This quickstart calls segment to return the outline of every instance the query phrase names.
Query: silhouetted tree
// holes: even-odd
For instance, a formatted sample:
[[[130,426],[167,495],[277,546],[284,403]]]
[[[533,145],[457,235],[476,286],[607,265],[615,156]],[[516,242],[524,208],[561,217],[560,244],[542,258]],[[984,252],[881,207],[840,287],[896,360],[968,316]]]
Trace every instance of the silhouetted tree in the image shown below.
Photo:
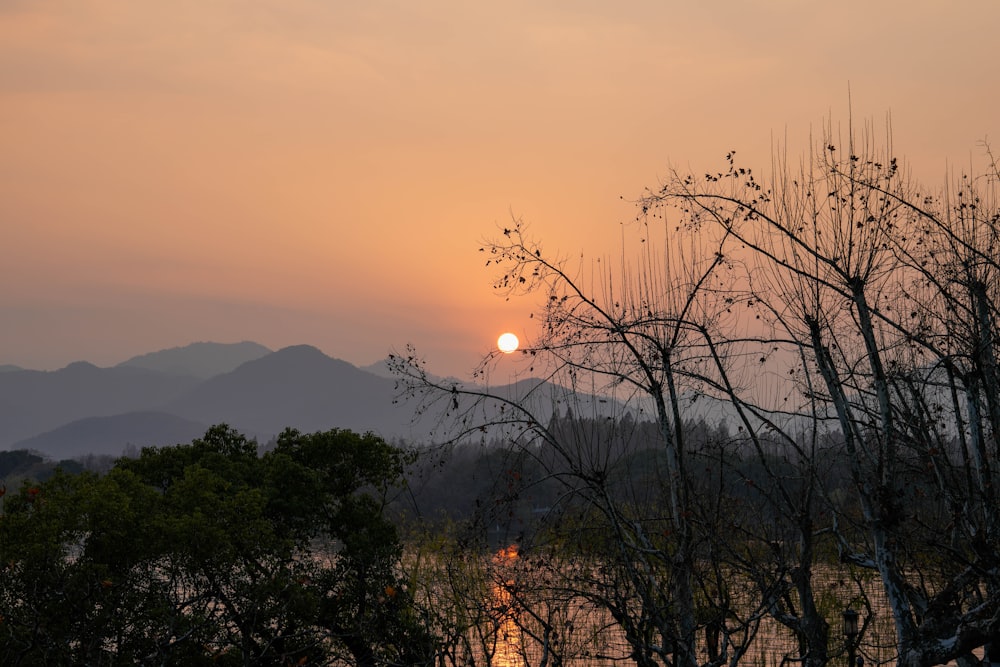
[[[726,170],[703,178],[677,173],[643,201],[646,208],[677,211],[690,225],[722,228],[746,261],[755,294],[803,355],[794,373],[809,405],[825,405],[818,415],[837,423],[850,466],[852,483],[862,512],[854,517],[844,506],[834,507],[841,522],[831,524],[843,561],[876,571],[894,620],[898,663],[915,666],[971,659],[971,651],[995,641],[1000,625],[995,479],[1000,406],[996,369],[996,246],[998,216],[995,163],[981,177],[963,176],[940,196],[926,193],[915,186],[891,151],[891,139],[878,148],[867,131],[857,136],[851,129],[841,141],[830,130],[798,171],[779,161],[769,178],[761,179],[730,156]]]

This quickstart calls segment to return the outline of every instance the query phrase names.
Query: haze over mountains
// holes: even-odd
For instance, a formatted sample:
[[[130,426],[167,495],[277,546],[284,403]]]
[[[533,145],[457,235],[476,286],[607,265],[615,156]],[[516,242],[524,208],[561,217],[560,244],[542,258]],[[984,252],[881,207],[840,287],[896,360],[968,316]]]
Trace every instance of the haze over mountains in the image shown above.
[[[231,344],[199,343],[135,357],[113,367],[102,368],[80,361],[56,371],[38,371],[9,368],[0,374],[0,449],[31,449],[58,460],[92,453],[118,456],[129,446],[166,445],[187,442],[203,434],[209,425],[224,422],[263,442],[290,425],[304,432],[337,428],[376,432],[388,438],[412,436],[412,409],[393,404],[395,380],[330,357],[314,347],[303,345],[272,351],[253,342]]]
[[[272,350],[255,342],[245,341],[240,343],[224,344],[205,342],[196,342],[185,346],[168,349],[137,356],[123,362],[119,366],[142,368],[175,375],[186,375],[206,379],[233,370],[242,364],[270,354]]]
[[[185,443],[203,435],[211,424],[226,423],[263,444],[289,426],[305,433],[336,428],[375,432],[389,440],[427,443],[438,424],[436,414],[415,421],[415,404],[397,401],[396,382],[382,362],[363,368],[329,356],[309,345],[293,346],[274,351],[250,341],[236,344],[200,343],[138,356],[106,369],[80,361],[53,372],[7,368],[0,374],[0,450],[29,449],[55,460],[78,458],[89,454],[118,456],[134,448]],[[539,420],[565,411],[571,400],[575,414],[621,415],[623,406],[608,398],[577,394],[570,398],[571,390],[530,377],[491,389],[497,395],[526,401]],[[716,420],[726,413],[718,403],[704,399],[688,407],[690,418]]]

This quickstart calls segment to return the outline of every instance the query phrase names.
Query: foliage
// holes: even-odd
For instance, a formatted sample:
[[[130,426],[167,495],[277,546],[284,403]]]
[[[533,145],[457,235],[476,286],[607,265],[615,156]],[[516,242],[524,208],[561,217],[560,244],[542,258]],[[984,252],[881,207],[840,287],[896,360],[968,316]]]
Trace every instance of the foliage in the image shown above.
[[[137,459],[120,459],[107,475],[61,473],[8,497],[0,527],[0,663],[14,665],[103,664],[236,665],[333,664],[340,660],[360,665],[424,664],[433,653],[434,642],[417,620],[398,567],[401,550],[394,527],[383,514],[388,491],[401,479],[405,456],[377,437],[336,430],[312,434],[284,431],[273,450],[258,457],[256,443],[225,426],[216,426],[188,445],[144,449]]]

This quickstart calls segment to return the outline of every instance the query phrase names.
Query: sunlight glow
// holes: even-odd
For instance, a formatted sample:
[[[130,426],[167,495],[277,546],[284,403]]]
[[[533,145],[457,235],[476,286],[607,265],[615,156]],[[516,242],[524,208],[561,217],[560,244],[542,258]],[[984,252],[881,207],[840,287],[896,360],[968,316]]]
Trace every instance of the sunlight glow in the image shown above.
[[[499,350],[506,354],[514,352],[519,347],[519,340],[515,334],[508,332],[503,334],[498,338],[497,343]]]

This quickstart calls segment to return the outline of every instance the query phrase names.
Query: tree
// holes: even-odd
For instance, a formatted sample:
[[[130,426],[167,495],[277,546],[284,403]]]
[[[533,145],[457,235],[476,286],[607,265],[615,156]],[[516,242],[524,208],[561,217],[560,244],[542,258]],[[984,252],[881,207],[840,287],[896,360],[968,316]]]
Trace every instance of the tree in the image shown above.
[[[877,607],[863,581],[873,572],[890,609],[898,663],[912,666],[973,659],[972,650],[1000,645],[996,478],[1000,455],[1000,364],[997,343],[999,171],[993,159],[981,175],[963,175],[937,195],[920,188],[892,153],[891,132],[880,146],[868,128],[839,140],[830,128],[795,170],[781,154],[764,179],[729,156],[723,170],[703,176],[677,172],[639,200],[637,251],[577,268],[542,251],[517,220],[484,248],[488,265],[500,267],[496,287],[507,297],[536,295],[544,299],[535,341],[522,350],[523,368],[547,382],[519,382],[511,389],[489,386],[495,355],[486,357],[473,387],[431,378],[413,350],[392,360],[403,392],[423,396],[425,410],[439,407],[456,440],[504,430],[509,444],[534,459],[563,490],[555,524],[537,533],[598,560],[624,598],[594,594],[607,583],[577,580],[574,594],[597,602],[616,618],[638,664],[695,665],[703,648],[709,665],[738,662],[764,613],[792,630],[799,643],[798,660],[821,665],[830,658],[830,610],[812,580],[817,565],[841,563],[853,585],[840,603],[865,604],[869,624]],[[735,435],[698,443],[684,427],[706,401],[725,414]],[[625,462],[643,454],[628,414],[653,420],[658,436],[647,465],[657,479],[642,481]],[[553,399],[587,417],[560,424],[542,398],[551,381],[569,392]],[[753,582],[757,594],[735,603],[727,577]],[[604,541],[585,530],[597,527]]]
[[[643,201],[646,208],[670,207],[691,223],[723,228],[746,258],[759,298],[797,343],[805,362],[797,369],[805,396],[828,407],[825,415],[839,426],[861,515],[851,532],[846,507],[835,507],[843,523],[833,525],[844,561],[876,571],[892,611],[899,664],[920,665],[971,659],[971,651],[997,640],[998,620],[995,474],[997,451],[986,443],[996,442],[998,390],[996,371],[995,244],[998,218],[995,164],[981,177],[962,176],[956,188],[937,197],[919,190],[891,151],[891,140],[879,149],[866,131],[857,136],[850,128],[845,141],[837,141],[831,130],[797,173],[779,162],[766,182],[736,163],[732,155],[725,171],[702,178],[677,173]]]
[[[396,528],[385,514],[389,490],[401,480],[408,455],[373,434],[358,435],[349,431],[336,430],[305,435],[291,429],[281,433],[273,450],[265,458],[274,468],[275,503],[306,519],[302,526],[304,536],[319,540],[315,554],[325,562],[313,575],[320,594],[316,621],[330,639],[346,648],[357,666],[410,665],[431,664],[435,650],[435,641],[414,608],[412,593],[400,567],[402,547]]]
[[[383,514],[385,493],[401,479],[404,454],[375,436],[336,431],[304,435],[292,430],[282,434],[275,449],[259,457],[256,443],[224,425],[187,445],[144,449],[137,459],[120,459],[107,475],[60,473],[44,483],[25,487],[7,502],[0,528],[2,619],[0,623],[0,662],[13,665],[86,664],[244,665],[331,664],[345,654],[358,665],[426,664],[432,659],[435,643],[416,616],[399,571],[400,545],[394,527]]]
[[[613,614],[631,644],[635,664],[669,663],[696,666],[698,633],[709,622],[726,640],[714,659],[721,665],[743,653],[738,635],[759,622],[759,615],[735,615],[726,596],[711,593],[725,590],[724,573],[700,566],[706,528],[698,524],[698,499],[692,496],[691,455],[684,427],[684,414],[696,396],[726,396],[735,392],[729,354],[747,341],[717,336],[722,325],[746,299],[729,278],[730,266],[722,250],[726,233],[698,247],[686,232],[664,224],[659,244],[655,243],[657,230],[640,225],[644,249],[633,264],[614,268],[595,262],[598,279],[588,285],[575,280],[565,262],[549,258],[517,222],[486,248],[487,264],[501,267],[495,287],[506,295],[544,294],[539,339],[524,351],[529,371],[570,389],[564,400],[578,413],[598,415],[598,401],[611,412],[597,420],[577,422],[580,431],[561,431],[542,413],[553,408],[541,395],[548,384],[528,381],[512,388],[522,395],[438,380],[427,374],[415,353],[390,358],[403,392],[422,396],[426,411],[440,406],[455,428],[453,440],[506,428],[509,442],[537,460],[564,491],[560,519],[583,507],[589,508],[586,525],[598,526],[612,538],[590,544],[603,566],[617,568],[618,585],[628,584],[631,599],[613,599],[579,588],[578,593]],[[638,503],[630,480],[615,474],[615,467],[634,454],[627,434],[605,432],[605,417],[617,430],[627,412],[651,416],[656,427],[659,496]],[[578,404],[584,386],[596,395],[589,407]],[[478,376],[487,381],[493,358],[487,358]],[[615,450],[605,446],[609,439],[627,444]],[[606,586],[596,579],[588,585]]]

